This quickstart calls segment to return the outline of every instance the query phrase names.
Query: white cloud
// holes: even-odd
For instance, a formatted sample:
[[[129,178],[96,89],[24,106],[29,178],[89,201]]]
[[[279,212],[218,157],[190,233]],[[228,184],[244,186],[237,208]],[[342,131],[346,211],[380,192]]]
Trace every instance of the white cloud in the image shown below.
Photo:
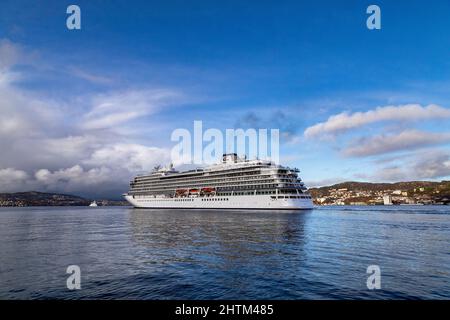
[[[147,147],[142,145],[121,143],[102,147],[92,152],[87,159],[79,160],[80,164],[67,168],[60,169],[52,171],[47,169],[40,169],[35,172],[34,177],[28,183],[36,186],[41,190],[70,192],[80,194],[85,194],[89,192],[93,194],[104,194],[110,191],[115,193],[116,197],[127,190],[129,181],[137,172],[147,172],[152,169],[155,165],[163,163],[164,164],[170,162],[170,154],[167,150],[153,147]]]
[[[147,116],[155,113],[163,108],[182,102],[183,95],[174,90],[166,89],[158,89],[154,90],[132,90],[124,92],[108,94],[104,94],[94,97],[92,103],[93,107],[84,117],[80,127],[86,129],[92,129],[113,128],[118,125],[140,117]]]
[[[34,186],[34,188],[41,191],[76,194],[88,197],[117,197],[127,188],[128,177],[121,175],[119,176],[109,168],[103,167],[87,169],[79,165],[73,167],[51,171],[47,169],[41,169],[35,172],[34,179],[30,179],[29,184]]]
[[[164,149],[134,144],[119,143],[103,147],[94,151],[90,150],[74,157],[70,162],[78,164],[72,166],[51,170],[45,168],[30,170],[31,175],[25,171],[12,168],[0,169],[0,192],[7,192],[29,190],[33,190],[79,194],[88,196],[117,197],[128,189],[129,180],[137,173],[148,172],[157,164],[167,164],[170,160],[170,152]],[[70,160],[64,160],[54,163],[49,158],[44,161],[31,157],[32,163],[44,163],[62,166]],[[73,150],[69,150],[67,154],[72,155]],[[50,150],[54,155],[56,150]],[[79,138],[75,137],[70,139],[76,140]],[[64,157],[69,156],[64,153]],[[65,152],[60,150],[62,154]]]
[[[25,171],[21,170],[17,170],[13,168],[7,168],[3,169],[0,169],[0,188],[2,192],[14,191],[18,186],[23,187],[24,187],[28,179],[28,175]]]
[[[103,167],[86,170],[78,164],[70,168],[62,169],[52,172],[46,169],[40,169],[35,174],[36,181],[49,187],[57,189],[61,188],[65,189],[69,188],[70,189],[86,186],[90,186],[102,184],[113,179],[110,168]]]
[[[168,164],[170,161],[170,151],[168,150],[154,147],[148,147],[137,144],[127,144],[121,143],[119,144],[111,145],[99,149],[93,152],[89,159],[82,162],[92,166],[110,166],[116,168],[122,168],[131,173],[135,172],[150,171],[156,164]]]
[[[384,154],[387,153],[421,148],[446,143],[450,143],[450,133],[433,133],[414,130],[407,130],[398,134],[388,135],[383,134],[368,138],[364,138],[356,140],[349,146],[342,150],[343,155],[351,157],[360,157]]]
[[[119,134],[116,127],[110,129],[78,128],[76,119],[72,119],[73,125],[65,121],[63,109],[59,103],[44,100],[9,85],[0,89],[0,94],[7,99],[0,100],[0,112],[6,116],[0,118],[0,148],[5,151],[0,158],[0,180],[0,192],[31,190],[74,193],[79,194],[100,194],[107,197],[116,196],[127,190],[129,179],[137,172],[149,171],[155,165],[160,163],[165,164],[170,160],[170,152],[163,149],[128,142],[127,137]],[[101,108],[94,108],[91,114],[96,114]],[[19,169],[1,169],[14,167]]]
[[[28,136],[42,134],[58,126],[62,119],[63,114],[61,108],[51,101],[47,101],[29,93],[18,90],[8,84],[0,85],[0,111],[2,115],[0,118],[0,136]]]
[[[27,63],[27,59],[23,53],[24,49],[8,40],[0,40],[0,110],[1,114],[0,121],[0,139],[7,139],[13,136],[28,136],[42,134],[52,129],[60,123],[63,117],[63,104],[57,104],[53,101],[41,97],[37,95],[18,88],[15,84],[23,78],[22,74],[12,69],[15,65]]]
[[[19,62],[23,53],[21,47],[7,39],[0,39],[0,72],[10,68],[12,66]]]
[[[95,84],[100,84],[105,85],[114,83],[112,79],[104,76],[93,74],[77,67],[68,67],[68,72],[72,75],[77,77],[81,79],[83,79]]]
[[[335,135],[353,129],[361,127],[368,124],[384,121],[407,121],[405,122],[417,121],[429,119],[435,119],[450,118],[450,109],[444,108],[440,106],[432,104],[427,106],[422,106],[418,104],[406,104],[408,105],[390,106],[379,107],[374,110],[370,110],[365,112],[359,112],[351,113],[345,112],[329,117],[327,121],[308,127],[304,132],[305,137],[310,138]]]
[[[336,178],[329,178],[321,180],[309,181],[305,181],[306,186],[309,188],[313,188],[325,186],[328,186],[348,181],[348,179],[335,177]]]
[[[408,161],[406,161],[400,165],[393,165],[384,167],[379,169],[371,176],[371,180],[376,181],[402,181],[423,180],[442,179],[450,177],[450,155],[448,152],[440,150],[434,150],[426,153],[419,153]]]

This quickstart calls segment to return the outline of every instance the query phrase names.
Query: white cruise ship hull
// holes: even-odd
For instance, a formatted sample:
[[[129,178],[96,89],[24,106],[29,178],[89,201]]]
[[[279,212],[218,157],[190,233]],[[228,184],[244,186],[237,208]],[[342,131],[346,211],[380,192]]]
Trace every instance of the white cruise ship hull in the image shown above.
[[[230,196],[178,198],[162,198],[151,196],[139,196],[125,195],[125,199],[132,205],[137,208],[173,209],[238,209],[279,210],[294,210],[313,209],[313,204],[311,198],[285,198],[283,199],[268,195]]]

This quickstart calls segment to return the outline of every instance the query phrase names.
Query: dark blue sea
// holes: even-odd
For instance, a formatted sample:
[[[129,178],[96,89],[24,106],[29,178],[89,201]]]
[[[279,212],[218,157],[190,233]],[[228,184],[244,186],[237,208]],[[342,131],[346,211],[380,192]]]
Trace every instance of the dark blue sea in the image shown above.
[[[304,212],[198,211],[164,211],[118,207],[60,207],[0,208],[0,299],[450,299],[450,206],[383,206],[377,207],[326,207]],[[81,290],[69,290],[66,285],[68,265],[78,265],[81,271]],[[377,265],[380,269],[381,289],[369,290],[366,284],[368,265]]]

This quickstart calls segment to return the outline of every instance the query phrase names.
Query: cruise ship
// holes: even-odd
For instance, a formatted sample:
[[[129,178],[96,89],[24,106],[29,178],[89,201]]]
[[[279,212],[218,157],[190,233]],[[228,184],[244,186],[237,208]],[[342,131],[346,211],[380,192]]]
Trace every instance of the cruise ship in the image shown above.
[[[207,209],[247,209],[290,210],[309,209],[313,208],[312,198],[304,184],[298,176],[299,170],[295,168],[284,167],[267,160],[248,160],[233,154],[224,154],[222,162],[208,167],[181,172],[175,170],[172,165],[165,168],[156,168],[151,173],[137,176],[131,181],[129,193],[124,194],[125,199],[136,208]]]

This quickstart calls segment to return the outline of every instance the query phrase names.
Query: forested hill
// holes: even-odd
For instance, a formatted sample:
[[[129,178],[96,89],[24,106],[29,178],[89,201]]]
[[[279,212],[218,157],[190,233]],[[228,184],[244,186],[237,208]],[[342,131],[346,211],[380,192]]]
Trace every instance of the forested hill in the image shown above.
[[[7,193],[0,193],[0,206],[87,206],[93,201],[79,196],[63,194],[38,192],[34,191],[29,192]],[[127,201],[101,200],[97,200],[98,205],[102,206],[111,205],[127,205]]]

